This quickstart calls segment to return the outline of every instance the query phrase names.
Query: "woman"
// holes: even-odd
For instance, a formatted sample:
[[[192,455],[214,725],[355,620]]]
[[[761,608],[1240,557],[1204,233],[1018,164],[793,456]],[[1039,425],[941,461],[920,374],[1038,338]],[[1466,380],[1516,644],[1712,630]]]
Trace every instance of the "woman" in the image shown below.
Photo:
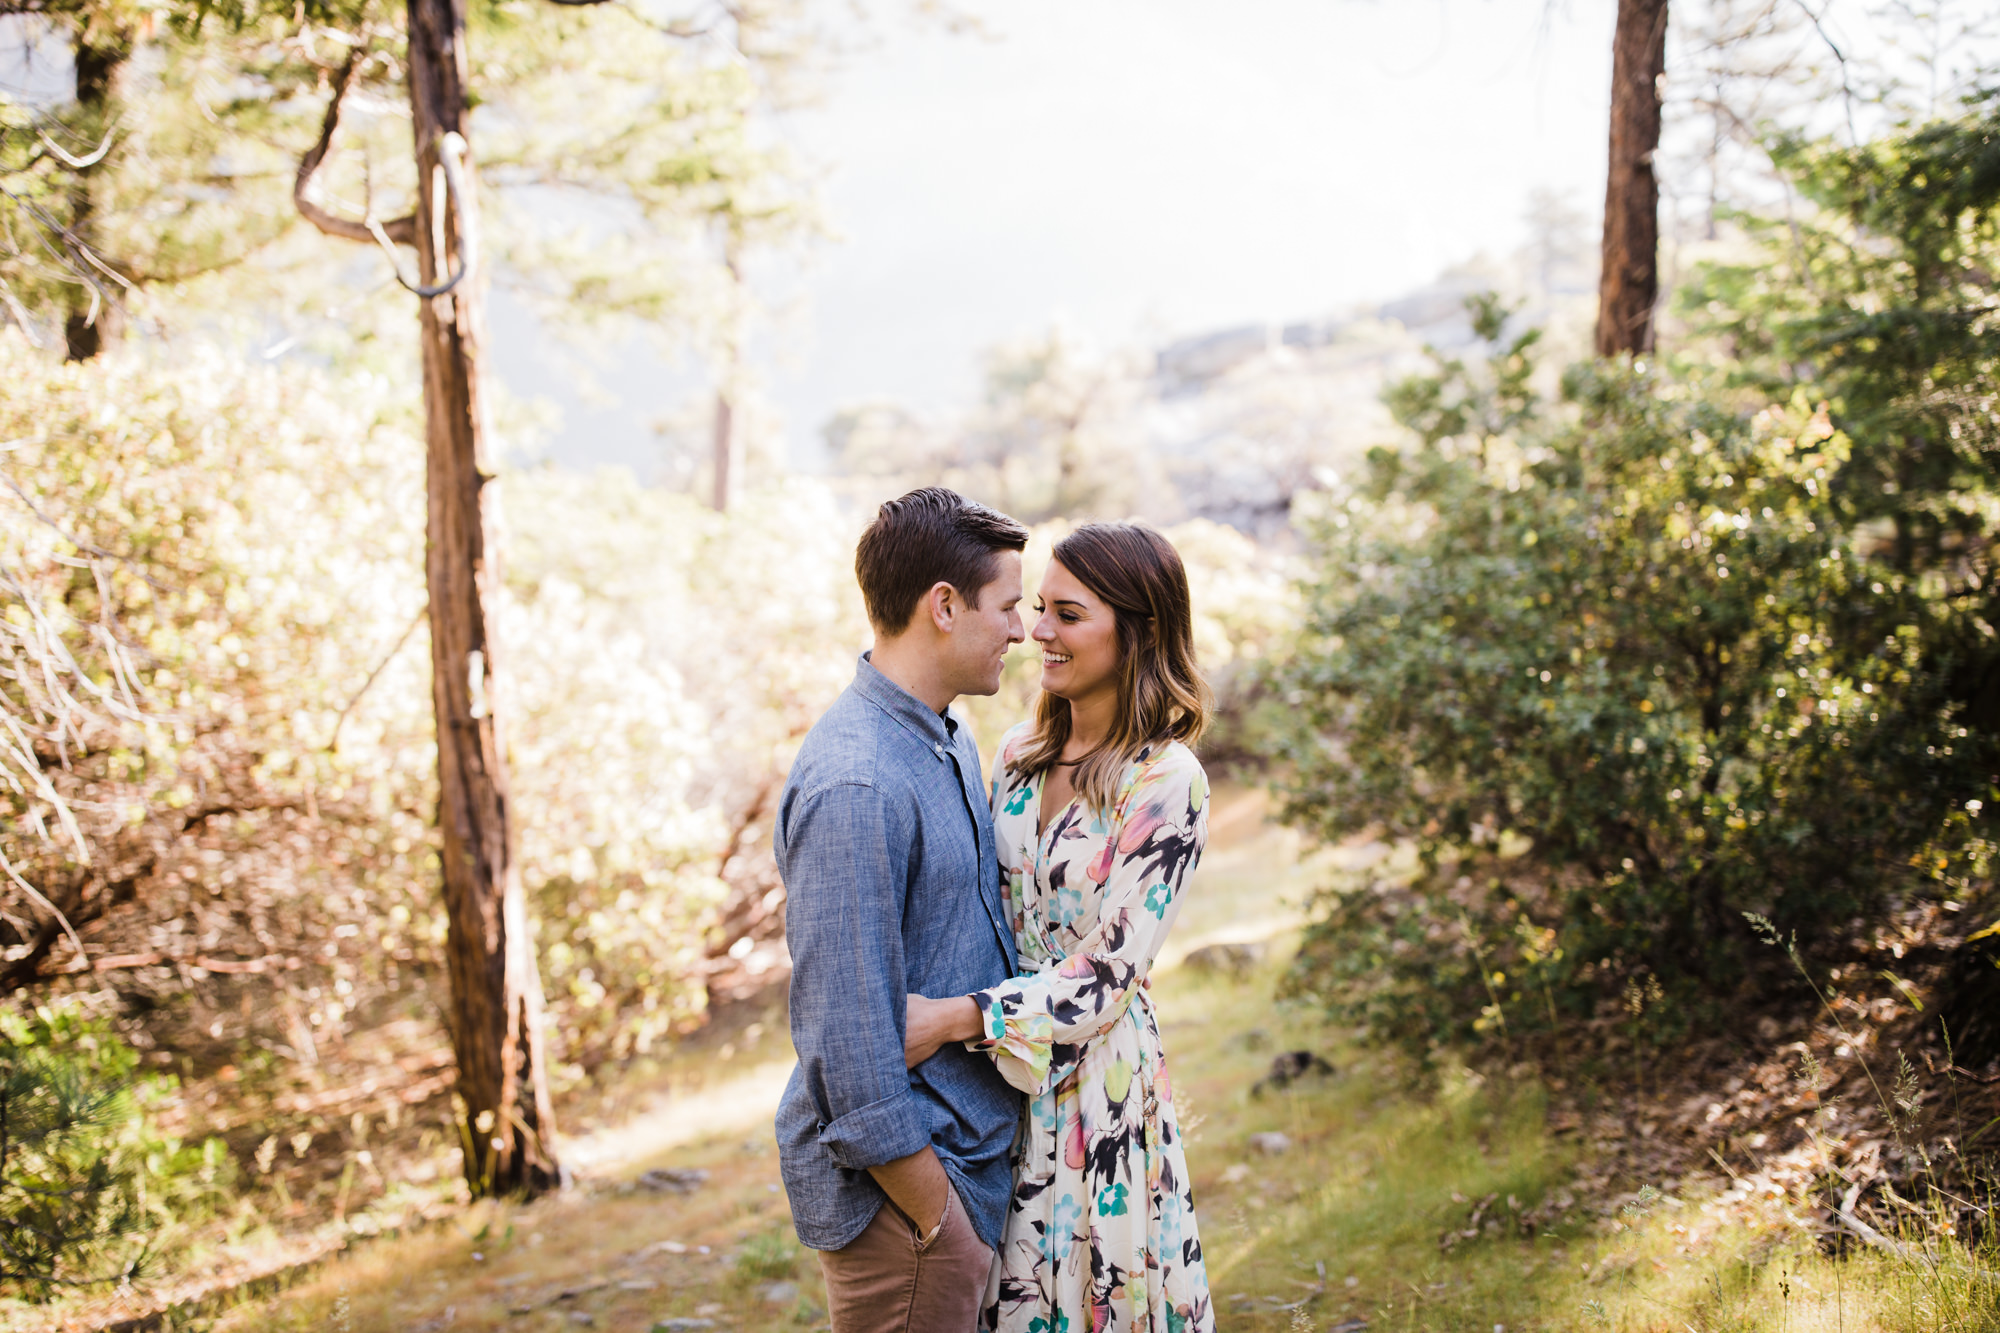
[[[990,990],[951,1000],[909,999],[908,1054],[914,1064],[949,1039],[989,1052],[1006,1080],[1029,1095],[1012,1205],[985,1302],[982,1326],[1005,1333],[1206,1332],[1215,1326],[1183,1148],[1147,978],[1206,839],[1208,792],[1204,771],[1189,749],[1206,725],[1210,696],[1194,661],[1190,599],[1182,561],[1164,537],[1134,524],[1090,524],[1060,541],[1041,586],[1034,638],[1042,647],[1043,694],[1035,720],[1010,730],[999,746],[992,788],[995,833],[1023,967],[1034,970]]]

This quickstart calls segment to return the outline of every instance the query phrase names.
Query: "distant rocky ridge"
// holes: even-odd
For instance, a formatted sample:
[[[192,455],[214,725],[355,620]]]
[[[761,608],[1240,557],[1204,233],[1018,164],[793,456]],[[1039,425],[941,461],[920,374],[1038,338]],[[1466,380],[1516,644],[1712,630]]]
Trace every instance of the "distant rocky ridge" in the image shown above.
[[[1356,474],[1368,449],[1401,438],[1381,399],[1388,384],[1429,365],[1428,350],[1459,357],[1477,352],[1466,301],[1487,290],[1511,294],[1524,321],[1555,328],[1553,364],[1567,359],[1562,331],[1594,297],[1594,279],[1574,260],[1538,262],[1525,254],[1506,264],[1478,261],[1447,271],[1432,283],[1397,298],[1312,319],[1243,325],[1195,333],[1139,353],[1085,356],[1058,331],[992,354],[986,403],[950,419],[925,418],[895,403],[868,404],[840,414],[826,426],[826,443],[862,511],[912,484],[943,481],[1028,519],[1133,513],[1164,524],[1206,518],[1282,548],[1298,542],[1300,501]]]
[[[1396,439],[1396,429],[1379,401],[1388,382],[1424,368],[1427,348],[1455,356],[1472,351],[1475,340],[1466,306],[1468,298],[1493,289],[1515,296],[1524,321],[1553,327],[1558,345],[1594,295],[1594,275],[1581,262],[1533,263],[1525,256],[1505,265],[1479,261],[1448,271],[1428,286],[1387,301],[1312,320],[1246,325],[1200,333],[1172,341],[1154,352],[1145,435],[1149,452],[1163,462],[1187,517],[1212,518],[1265,540],[1288,538],[1296,500],[1352,471],[1369,447]]]

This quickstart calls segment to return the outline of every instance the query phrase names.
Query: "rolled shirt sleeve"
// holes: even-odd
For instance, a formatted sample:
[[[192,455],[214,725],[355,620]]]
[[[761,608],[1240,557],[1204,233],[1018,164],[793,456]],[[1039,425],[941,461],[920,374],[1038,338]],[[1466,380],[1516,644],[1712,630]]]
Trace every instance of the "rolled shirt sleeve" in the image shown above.
[[[880,794],[864,781],[839,782],[798,797],[785,813],[783,877],[787,887],[787,938],[793,961],[791,1029],[803,1076],[823,1116],[818,1139],[838,1166],[861,1171],[908,1155],[930,1144],[929,1129],[920,1099],[911,1091],[903,1058],[906,994],[902,920],[907,892],[907,866],[891,859],[888,820]]]

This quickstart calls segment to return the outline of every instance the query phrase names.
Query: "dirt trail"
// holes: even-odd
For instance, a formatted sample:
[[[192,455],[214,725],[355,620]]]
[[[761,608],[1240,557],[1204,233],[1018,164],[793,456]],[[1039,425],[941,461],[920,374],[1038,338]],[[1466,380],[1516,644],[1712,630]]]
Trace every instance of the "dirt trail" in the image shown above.
[[[794,1062],[780,1021],[761,1023],[685,1062],[673,1084],[641,1096],[637,1110],[606,1126],[565,1138],[564,1157],[576,1172],[577,1189],[530,1205],[480,1205],[420,1235],[359,1245],[282,1298],[253,1302],[220,1325],[230,1329],[344,1326],[342,1333],[364,1330],[520,1329],[520,1320],[544,1313],[615,1330],[816,1327],[821,1301],[815,1267],[793,1242],[778,1175],[770,1121]],[[1302,901],[1322,871],[1319,858],[1302,857],[1298,835],[1270,824],[1263,792],[1225,786],[1217,790],[1210,843],[1173,938],[1155,970],[1169,1022],[1182,1029],[1206,1025],[1212,1006],[1197,1001],[1198,1014],[1184,1013],[1188,954],[1215,943],[1251,945],[1259,957],[1300,923]],[[1176,1079],[1192,1103],[1213,1100],[1200,1086],[1200,1053],[1190,1049]],[[658,1192],[640,1183],[655,1168],[673,1168],[682,1187],[657,1174]],[[1338,856],[1373,856],[1373,848]]]

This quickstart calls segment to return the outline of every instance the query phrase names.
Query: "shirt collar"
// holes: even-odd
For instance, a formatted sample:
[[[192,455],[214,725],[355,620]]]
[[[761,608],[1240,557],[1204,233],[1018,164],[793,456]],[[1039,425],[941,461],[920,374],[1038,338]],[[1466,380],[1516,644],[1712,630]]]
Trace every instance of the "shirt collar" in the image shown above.
[[[960,731],[959,722],[948,713],[940,715],[873,666],[870,652],[865,652],[859,657],[854,685],[859,693],[941,755],[954,745]]]

